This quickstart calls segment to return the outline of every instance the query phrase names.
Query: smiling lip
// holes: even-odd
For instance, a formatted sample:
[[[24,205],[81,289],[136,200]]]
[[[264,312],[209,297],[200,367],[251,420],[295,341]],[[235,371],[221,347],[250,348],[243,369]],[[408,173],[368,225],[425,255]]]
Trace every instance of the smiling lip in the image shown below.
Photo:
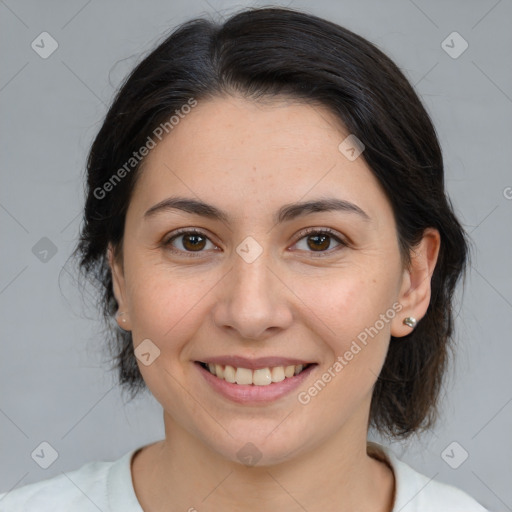
[[[202,376],[213,390],[217,393],[233,402],[246,405],[268,404],[288,394],[295,389],[307,378],[317,365],[316,363],[310,364],[300,374],[287,378],[280,382],[273,382],[269,385],[261,386],[251,384],[249,385],[243,385],[229,382],[214,375],[202,366],[200,362],[196,361],[194,365]],[[256,360],[250,360],[253,365],[252,369],[262,368],[261,363],[271,361],[271,362],[286,363],[294,361],[299,361],[295,364],[301,364],[304,362],[299,360],[276,358],[263,358]],[[248,364],[248,359],[232,357],[240,361],[244,364]],[[214,360],[227,361],[229,358],[219,358],[215,359],[208,359],[212,364]]]

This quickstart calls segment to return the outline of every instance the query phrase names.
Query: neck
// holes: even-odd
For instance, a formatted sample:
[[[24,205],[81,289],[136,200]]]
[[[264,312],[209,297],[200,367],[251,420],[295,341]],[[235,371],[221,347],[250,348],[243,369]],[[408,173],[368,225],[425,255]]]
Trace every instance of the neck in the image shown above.
[[[279,464],[264,466],[247,466],[228,460],[210,449],[164,414],[166,430],[166,439],[145,448],[134,457],[132,470],[136,495],[144,510],[160,511],[179,510],[206,512],[222,510],[251,511],[266,511],[275,507],[295,512],[333,511],[340,512],[358,510],[365,510],[373,512],[391,512],[394,495],[394,478],[392,470],[386,464],[366,455],[366,432],[346,427],[318,446]]]

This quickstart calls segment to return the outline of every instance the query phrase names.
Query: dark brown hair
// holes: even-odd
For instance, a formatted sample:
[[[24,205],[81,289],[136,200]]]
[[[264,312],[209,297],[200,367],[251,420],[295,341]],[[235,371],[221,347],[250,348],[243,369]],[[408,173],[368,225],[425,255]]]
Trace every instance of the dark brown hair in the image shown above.
[[[197,101],[235,93],[254,100],[269,98],[279,95],[324,105],[365,145],[364,158],[385,191],[394,211],[402,259],[408,265],[410,251],[421,239],[426,227],[435,227],[441,234],[441,248],[431,284],[432,292],[428,311],[411,333],[403,338],[392,338],[383,368],[374,388],[369,423],[382,433],[403,438],[433,425],[438,415],[438,399],[447,365],[453,326],[452,299],[457,282],[465,268],[468,251],[466,236],[445,193],[442,154],[432,122],[416,93],[396,65],[370,42],[343,27],[309,14],[286,8],[250,8],[237,13],[222,23],[203,18],[191,20],[175,30],[136,66],[120,88],[92,145],[87,164],[87,196],[79,243],[74,252],[83,275],[96,281],[114,363],[121,384],[134,396],[145,387],[133,351],[131,333],[118,330],[111,320],[117,309],[107,257],[108,242],[113,244],[117,257],[121,257],[125,216],[138,174],[143,172],[139,163],[105,192],[105,185],[145,142],[157,127],[193,98]]]

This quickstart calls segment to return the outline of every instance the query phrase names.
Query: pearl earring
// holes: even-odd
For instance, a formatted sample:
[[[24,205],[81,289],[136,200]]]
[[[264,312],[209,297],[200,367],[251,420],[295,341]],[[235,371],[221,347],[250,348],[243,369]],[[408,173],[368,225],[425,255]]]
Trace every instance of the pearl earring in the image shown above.
[[[124,324],[127,320],[124,315],[127,313],[125,312],[119,312],[119,310],[116,314],[116,318],[119,319],[119,317]]]
[[[413,329],[416,327],[417,321],[414,317],[406,317],[405,319],[404,317],[403,324],[406,325],[411,328]]]

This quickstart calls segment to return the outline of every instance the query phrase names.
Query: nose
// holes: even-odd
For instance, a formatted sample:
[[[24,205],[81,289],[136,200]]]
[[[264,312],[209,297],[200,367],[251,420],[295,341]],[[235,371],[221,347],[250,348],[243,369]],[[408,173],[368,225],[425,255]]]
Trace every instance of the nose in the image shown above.
[[[217,296],[218,300],[214,312],[214,322],[220,329],[234,331],[239,339],[263,340],[287,328],[291,325],[293,318],[290,299],[293,295],[282,276],[279,276],[279,271],[272,268],[268,257],[263,253],[254,261],[249,263],[235,253],[233,266],[224,279]]]

